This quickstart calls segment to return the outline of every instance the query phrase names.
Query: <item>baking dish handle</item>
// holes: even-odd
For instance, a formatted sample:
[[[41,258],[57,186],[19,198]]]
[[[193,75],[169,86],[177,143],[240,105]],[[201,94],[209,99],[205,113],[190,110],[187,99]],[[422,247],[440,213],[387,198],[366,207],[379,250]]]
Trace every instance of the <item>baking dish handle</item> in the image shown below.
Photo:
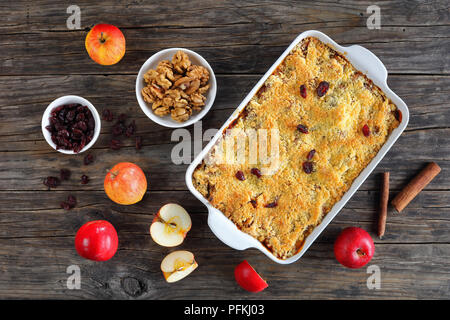
[[[245,237],[240,234],[241,232],[229,219],[224,216],[221,212],[214,208],[209,208],[208,219],[208,224],[210,228],[217,238],[218,238],[227,245],[234,249],[239,250],[244,250],[250,247]]]
[[[358,60],[363,61],[364,65],[354,65],[359,70],[363,70],[367,71],[367,75],[371,75],[368,77],[375,81],[375,84],[379,85],[386,82],[388,73],[386,68],[380,59],[374,54],[369,50],[361,46],[357,45],[353,45],[347,48],[348,55],[354,56],[358,58],[353,60],[356,61]]]

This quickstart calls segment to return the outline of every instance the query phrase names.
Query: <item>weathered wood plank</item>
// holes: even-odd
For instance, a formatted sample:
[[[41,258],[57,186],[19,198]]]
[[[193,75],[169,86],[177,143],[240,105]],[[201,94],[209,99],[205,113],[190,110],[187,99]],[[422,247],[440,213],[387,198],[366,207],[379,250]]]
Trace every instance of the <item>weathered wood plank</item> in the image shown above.
[[[88,56],[84,47],[85,32],[50,32],[1,35],[0,43],[2,54],[0,65],[0,75],[82,74],[136,74],[146,59],[159,50],[170,47],[186,47],[196,51],[208,61],[216,73],[264,73],[273,63],[297,35],[309,28],[301,27],[279,40],[279,32],[270,33],[270,30],[262,30],[273,37],[265,44],[261,44],[257,40],[245,39],[235,42],[243,37],[237,37],[235,28],[224,31],[224,38],[216,36],[217,32],[214,28],[209,32],[211,40],[205,46],[204,39],[208,36],[203,28],[198,29],[198,34],[194,35],[191,29],[175,32],[169,29],[169,38],[161,38],[160,33],[142,29],[127,29],[124,35],[128,38],[126,54],[121,62],[108,68],[95,64]],[[422,74],[450,74],[450,63],[447,53],[450,48],[450,39],[443,37],[430,38],[425,35],[402,41],[381,41],[369,42],[366,35],[368,30],[362,26],[360,34],[364,35],[361,40],[357,37],[358,33],[345,32],[336,36],[330,32],[337,42],[345,45],[361,44],[379,56],[391,73]],[[250,34],[246,25],[242,30],[246,35]],[[416,33],[420,33],[423,28],[417,27]],[[450,26],[443,30],[448,35]]]
[[[0,192],[0,206],[2,210],[0,217],[0,225],[5,226],[0,231],[0,239],[28,238],[39,237],[62,237],[73,236],[77,229],[86,221],[100,219],[106,219],[112,222],[118,229],[119,233],[124,234],[146,235],[156,212],[163,204],[171,202],[180,203],[191,213],[195,232],[190,232],[189,237],[210,239],[215,238],[213,234],[209,232],[206,222],[207,211],[205,206],[188,191],[149,191],[141,202],[133,206],[120,206],[109,200],[103,191],[86,192],[82,191],[57,191],[23,192]],[[450,198],[450,192],[440,191],[423,191],[400,215],[390,209],[388,219],[386,235],[381,242],[376,237],[376,223],[378,215],[378,203],[379,193],[370,191],[358,191],[337,216],[318,240],[320,242],[333,243],[340,230],[347,226],[354,225],[359,226],[371,232],[376,242],[411,243],[450,243],[450,235],[447,231],[450,227],[450,209],[448,205]],[[60,202],[66,199],[69,193],[77,198],[77,207],[70,211],[65,211],[59,207]],[[396,193],[391,192],[391,199]]]
[[[102,190],[105,172],[118,162],[131,160],[141,166],[148,176],[149,182],[153,190],[186,190],[185,177],[186,165],[176,165],[172,162],[171,155],[175,143],[160,145],[145,145],[140,151],[136,151],[130,140],[123,140],[129,145],[117,151],[98,147],[90,152],[96,157],[96,161],[87,167],[82,164],[85,153],[73,156],[57,153],[48,147],[47,151],[0,152],[0,190],[46,190],[42,182],[44,178],[50,175],[58,175],[61,168],[78,168],[73,170],[73,178],[59,187],[60,190]],[[450,153],[449,134],[450,129],[444,130],[422,130],[405,133],[392,148],[377,168],[375,172],[386,170],[391,171],[391,185],[393,189],[401,189],[428,161],[437,161],[443,170],[428,187],[437,190],[450,190],[449,176],[450,164],[448,157]],[[365,190],[378,190],[379,186],[373,174],[361,188]],[[81,186],[79,178],[84,173],[92,179],[88,185]],[[109,140],[106,136],[100,136],[97,146],[105,146]]]
[[[369,15],[366,10],[374,2],[357,0],[346,0],[337,2],[323,1],[284,1],[256,0],[243,2],[230,0],[226,1],[204,0],[195,4],[171,0],[160,3],[156,3],[145,1],[130,1],[126,2],[117,0],[102,1],[101,9],[94,2],[87,0],[78,0],[77,4],[81,10],[83,26],[87,26],[103,21],[111,21],[124,28],[131,28],[135,27],[146,28],[154,27],[157,31],[162,27],[170,27],[174,28],[187,27],[194,28],[198,27],[209,28],[219,26],[233,26],[242,24],[266,26],[277,25],[281,21],[287,24],[297,25],[334,24],[338,23],[347,24],[357,21],[365,25],[365,21]],[[66,20],[69,16],[64,5],[57,6],[44,0],[36,0],[32,2],[21,0],[1,5],[3,9],[7,9],[9,13],[0,17],[1,26],[0,31],[4,33],[47,30],[56,31],[67,31]],[[448,24],[449,15],[447,2],[443,0],[429,2],[404,0],[400,1],[385,1],[378,3],[382,16],[382,24],[388,26],[430,26]]]
[[[379,4],[382,14],[382,28],[378,30],[367,30],[366,23],[368,16],[365,9],[374,3],[367,1],[346,1],[337,3],[310,1],[293,3],[289,2],[255,2],[242,5],[234,1],[215,2],[209,0],[205,6],[200,4],[194,9],[190,4],[172,1],[155,4],[142,2],[130,3],[117,12],[118,2],[107,0],[100,11],[95,3],[81,1],[82,31],[68,30],[66,26],[67,15],[65,6],[55,6],[45,1],[35,1],[31,3],[20,1],[8,7],[8,14],[0,16],[0,27],[2,55],[0,65],[0,75],[102,73],[135,73],[143,62],[153,53],[166,47],[188,47],[198,51],[210,62],[217,73],[262,73],[271,65],[289,43],[301,32],[308,29],[320,29],[343,44],[363,44],[380,56],[392,73],[432,73],[449,74],[450,62],[447,53],[450,47],[447,3],[443,1],[424,3],[420,1],[389,1]],[[107,69],[90,61],[84,49],[85,29],[100,21],[108,21],[122,28],[127,39],[127,53],[121,63]]]
[[[40,124],[42,114],[46,107],[54,98],[69,93],[81,95],[90,100],[97,108],[100,113],[107,107],[117,115],[124,112],[132,119],[136,120],[139,135],[143,136],[145,145],[151,145],[171,143],[171,137],[173,130],[159,126],[148,119],[138,106],[135,98],[134,85],[135,76],[87,76],[69,75],[71,76],[19,77],[15,78],[7,77],[0,78],[0,86],[6,90],[0,99],[0,117],[2,124],[0,128],[0,151],[4,152],[17,151],[36,151],[47,153],[51,151],[42,136]],[[406,101],[410,109],[411,116],[407,131],[415,131],[420,136],[427,136],[425,144],[422,148],[423,154],[420,158],[434,153],[434,149],[440,147],[431,140],[434,135],[439,136],[438,131],[429,131],[433,129],[446,130],[450,116],[450,110],[445,103],[450,85],[450,77],[432,76],[394,76],[389,77],[390,86]],[[240,76],[218,76],[219,90],[212,110],[202,121],[203,130],[220,127],[251,88],[258,81],[259,76]],[[102,122],[102,136],[94,148],[106,148],[109,142],[112,123]],[[102,97],[106,83],[110,88],[107,95]],[[193,126],[187,129],[193,134]],[[21,86],[26,86],[28,90],[23,91]],[[129,146],[132,140],[127,139]],[[444,153],[444,159],[448,159]]]
[[[450,257],[450,244],[377,244],[375,255],[370,264],[379,266],[381,271],[381,290],[369,290],[366,285],[367,277],[366,268],[355,270],[343,268],[334,259],[332,244],[315,243],[297,263],[280,267],[254,249],[241,252],[222,246],[217,239],[211,239],[205,248],[205,239],[188,238],[182,248],[193,250],[200,267],[183,281],[171,286],[165,282],[159,270],[160,261],[170,250],[155,246],[148,237],[137,237],[125,234],[121,238],[121,247],[113,259],[101,264],[79,258],[73,248],[73,237],[56,237],[9,240],[0,240],[0,268],[2,272],[0,279],[0,295],[4,298],[41,298],[131,299],[182,299],[188,297],[199,299],[272,299],[276,295],[277,299],[341,299],[357,297],[361,299],[448,299],[450,270],[447,262]],[[248,294],[238,287],[233,278],[234,266],[246,258],[269,283],[269,288],[257,295]],[[71,265],[78,265],[81,270],[81,290],[67,290],[66,285],[67,277],[66,268]],[[124,284],[132,282],[132,289]]]

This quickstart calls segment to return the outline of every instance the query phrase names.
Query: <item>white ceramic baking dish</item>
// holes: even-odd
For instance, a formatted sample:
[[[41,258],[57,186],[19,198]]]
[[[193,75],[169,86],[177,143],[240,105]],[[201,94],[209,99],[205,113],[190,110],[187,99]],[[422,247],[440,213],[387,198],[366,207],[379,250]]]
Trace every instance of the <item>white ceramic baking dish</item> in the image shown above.
[[[339,45],[325,34],[315,30],[310,30],[302,33],[295,39],[253,88],[208,144],[189,166],[186,173],[186,183],[189,189],[208,209],[208,224],[213,233],[223,242],[233,248],[239,250],[250,248],[257,248],[274,261],[281,264],[289,264],[298,260],[306,251],[320,234],[338,213],[370,174],[405,129],[409,120],[409,111],[404,101],[395,94],[387,85],[387,70],[381,61],[370,51],[363,47],[356,45],[345,47]],[[346,57],[355,68],[363,73],[377,85],[398,108],[402,114],[402,119],[400,124],[390,135],[378,153],[369,164],[354,181],[349,189],[344,195],[341,200],[337,202],[323,220],[307,237],[301,250],[295,255],[283,260],[276,257],[256,239],[238,229],[235,224],[220,211],[212,206],[193,186],[192,177],[193,172],[211,148],[222,135],[224,131],[239,114],[266,80],[289,53],[301,40],[310,36],[315,37],[327,44]]]

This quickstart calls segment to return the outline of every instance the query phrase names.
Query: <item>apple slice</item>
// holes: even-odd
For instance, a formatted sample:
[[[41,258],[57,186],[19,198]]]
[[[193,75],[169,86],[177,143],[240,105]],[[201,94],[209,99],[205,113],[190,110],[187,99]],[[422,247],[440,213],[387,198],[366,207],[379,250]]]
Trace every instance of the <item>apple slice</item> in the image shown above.
[[[245,259],[235,268],[235,278],[238,284],[244,289],[250,292],[259,292],[263,290],[268,287],[267,283],[251,266]]]
[[[192,224],[190,216],[184,208],[177,204],[171,203],[162,206],[154,219],[150,228],[150,234],[155,242],[162,246],[169,247],[173,247],[182,243],[187,233],[190,229]]]
[[[171,253],[166,256],[161,263],[161,269],[166,280],[166,281],[170,283],[178,281],[182,279],[188,275],[198,267],[198,265],[194,258],[194,256],[191,252],[183,250],[179,250]]]

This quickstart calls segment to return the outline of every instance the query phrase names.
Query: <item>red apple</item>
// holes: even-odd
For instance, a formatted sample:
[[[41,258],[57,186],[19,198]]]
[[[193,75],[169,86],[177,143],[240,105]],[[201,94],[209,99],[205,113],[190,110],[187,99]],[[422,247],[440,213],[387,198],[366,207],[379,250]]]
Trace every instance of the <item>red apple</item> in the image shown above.
[[[144,196],[147,189],[147,181],[144,173],[140,167],[132,163],[126,162],[116,164],[111,170],[109,170],[104,180],[104,189],[109,198],[116,203],[124,205],[130,205],[139,202]]]
[[[102,65],[111,65],[115,64],[121,60],[125,53],[125,38],[121,31],[115,26],[107,24],[97,24],[87,34],[85,41],[85,46],[88,53],[92,60]]]
[[[114,256],[118,247],[118,238],[117,233],[112,224],[104,220],[97,220],[88,222],[81,227],[78,231],[75,238],[75,248],[79,255],[87,259],[98,261],[104,261],[108,260]]]
[[[359,268],[367,264],[372,259],[375,250],[374,243],[370,235],[363,229],[356,227],[348,227],[342,231],[336,240],[334,246],[334,252],[337,260],[343,265],[349,268]]]
[[[263,290],[268,287],[268,285],[265,280],[263,280],[260,276],[251,266],[246,260],[242,261],[235,269],[235,278],[238,284],[244,289],[250,292],[259,292]]]

